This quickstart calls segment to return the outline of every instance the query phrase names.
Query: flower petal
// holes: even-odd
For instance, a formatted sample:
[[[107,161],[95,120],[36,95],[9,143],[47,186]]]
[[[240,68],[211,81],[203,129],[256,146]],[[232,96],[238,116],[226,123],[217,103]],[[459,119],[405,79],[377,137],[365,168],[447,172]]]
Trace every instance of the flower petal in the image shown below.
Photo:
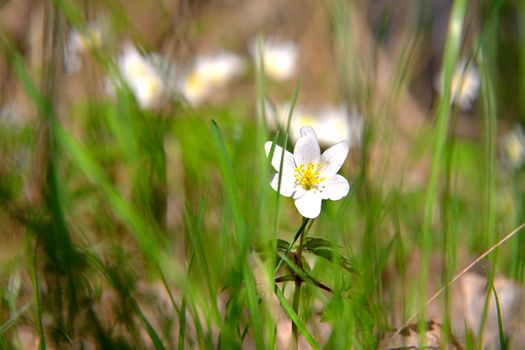
[[[276,171],[280,171],[281,157],[282,157],[283,149],[282,147],[276,144],[275,147],[271,163]],[[286,169],[287,172],[291,170],[292,174],[295,169],[294,158],[292,153],[285,150],[284,151],[283,173]],[[269,141],[265,143],[265,151],[267,156],[269,157],[273,142]]]
[[[306,164],[309,162],[313,162],[315,163],[319,162],[320,156],[320,149],[315,131],[312,127],[302,127],[301,130],[301,135],[297,141],[294,150],[295,165]]]
[[[336,144],[327,149],[321,156],[320,162],[322,167],[321,172],[323,177],[329,178],[333,175],[337,173],[343,164],[348,154],[349,150],[349,144],[344,141]]]
[[[281,178],[281,184],[280,191],[278,191],[279,179],[279,173],[275,173],[277,174],[274,174],[270,183],[271,187],[277,192],[278,192],[282,195],[288,197],[295,196],[296,190],[295,182],[295,178],[289,175],[284,177],[285,173]]]
[[[336,174],[323,182],[323,188],[321,192],[322,199],[338,200],[343,198],[348,194],[350,186],[347,180],[343,176]]]
[[[317,194],[310,191],[306,191],[304,195],[296,199],[294,203],[297,209],[302,216],[308,218],[315,218],[320,215],[322,198]]]
[[[303,196],[304,196],[307,191],[301,186],[295,186],[293,195],[292,196],[293,199],[295,200]]]

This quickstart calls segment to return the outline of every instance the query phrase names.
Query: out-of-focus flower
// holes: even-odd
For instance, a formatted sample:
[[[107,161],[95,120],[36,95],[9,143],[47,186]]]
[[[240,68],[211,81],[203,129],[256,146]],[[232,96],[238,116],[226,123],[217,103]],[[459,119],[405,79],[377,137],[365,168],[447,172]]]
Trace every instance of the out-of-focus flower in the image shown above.
[[[474,101],[478,97],[480,86],[480,76],[477,69],[473,63],[468,63],[466,59],[463,59],[458,65],[453,73],[451,84],[451,103],[456,103],[463,112],[471,108]],[[443,84],[444,74],[441,72],[436,83],[438,91],[441,93],[443,92]]]
[[[227,52],[221,52],[217,54],[209,56],[198,56],[196,59],[192,69],[183,77],[179,84],[179,87],[183,95],[191,105],[197,105],[201,103],[215,90],[224,86],[232,79],[244,72],[245,66],[243,59],[239,56],[233,53]]]
[[[15,103],[5,104],[0,106],[0,148],[6,152],[2,160],[4,165],[8,165],[11,171],[25,174],[29,173],[32,157],[32,152],[29,140],[24,134],[28,131],[32,131],[33,123],[29,122],[30,116],[25,110]]]
[[[343,105],[338,107],[330,106],[322,107],[317,113],[318,118],[303,120],[299,114],[295,123],[312,126],[316,132],[320,143],[324,145],[330,145],[336,142],[343,141],[347,141],[351,147],[361,143],[364,122],[362,117],[358,112],[354,105],[349,115],[347,107]]]
[[[521,126],[518,125],[512,129],[503,139],[502,145],[503,149],[503,156],[506,161],[512,168],[517,169],[525,164],[525,134]]]
[[[168,80],[169,75],[165,68],[158,65],[159,57],[158,53],[147,56],[143,55],[132,44],[126,44],[122,53],[118,59],[118,66],[124,82],[128,85],[141,107],[147,109],[157,106],[168,96],[170,92],[168,88]]]
[[[339,200],[347,195],[350,187],[348,181],[342,176],[337,174],[346,159],[349,149],[348,143],[344,141],[334,145],[321,154],[316,134],[312,127],[303,127],[292,154],[276,144],[271,162],[275,170],[279,172],[282,157],[284,156],[281,174],[275,174],[270,182],[271,187],[282,195],[293,198],[297,209],[301,215],[307,218],[315,218],[320,215],[322,199]],[[265,153],[269,156],[274,143],[268,141],[265,145]],[[282,180],[279,187],[279,178]]]
[[[13,103],[11,104],[0,105],[0,126],[3,126],[11,132],[18,133],[28,126],[28,122],[27,121],[28,117],[24,110],[17,105]]]
[[[290,136],[292,140],[297,140],[300,136],[300,129],[304,126],[310,126],[315,130],[319,143],[324,146],[329,146],[341,141],[346,141],[352,147],[361,143],[362,136],[363,132],[364,122],[362,117],[354,106],[349,114],[347,106],[344,105],[340,106],[326,106],[315,109],[309,109],[302,106],[295,106],[290,127]],[[267,103],[266,111],[267,119],[270,127],[275,129],[277,125],[284,129],[286,125],[291,105],[288,103],[273,107]]]
[[[262,46],[262,54],[264,71],[267,76],[277,81],[282,81],[290,79],[296,72],[297,68],[297,60],[299,51],[297,44],[291,41],[281,42],[270,40],[264,42]],[[257,58],[257,52],[256,45],[252,43],[252,54]]]
[[[103,25],[98,21],[89,23],[86,27],[73,29],[69,34],[64,50],[64,65],[67,73],[73,74],[79,72],[82,67],[80,56],[81,55],[95,49],[101,49],[103,42]]]

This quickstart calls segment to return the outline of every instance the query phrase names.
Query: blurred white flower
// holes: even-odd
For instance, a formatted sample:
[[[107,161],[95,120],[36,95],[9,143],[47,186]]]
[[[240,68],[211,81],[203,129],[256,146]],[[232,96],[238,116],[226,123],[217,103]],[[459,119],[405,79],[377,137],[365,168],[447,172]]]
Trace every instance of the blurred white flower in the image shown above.
[[[28,116],[22,108],[16,104],[12,103],[8,104],[0,105],[0,125],[5,127],[14,133],[18,133],[23,129],[28,126]]]
[[[64,49],[64,65],[67,73],[71,74],[79,72],[82,67],[80,55],[96,49],[101,49],[103,42],[103,26],[99,21],[89,23],[85,28],[77,28],[72,30],[69,34]]]
[[[291,103],[288,102],[279,104],[273,104],[266,100],[265,107],[265,115],[267,123],[270,129],[275,131],[279,129],[285,130],[286,128],[291,107]],[[295,122],[298,118],[298,116],[302,116],[299,118],[304,122],[317,117],[310,111],[301,106],[296,104],[294,108],[290,126],[290,138],[295,142],[300,135],[300,124]]]
[[[8,151],[2,161],[9,165],[14,172],[29,174],[33,154],[28,139],[24,136],[24,132],[31,129],[34,125],[30,121],[30,114],[20,106],[14,103],[0,105],[0,140],[9,140],[7,146]]]
[[[126,44],[122,53],[118,59],[118,66],[122,77],[133,93],[139,104],[142,108],[148,109],[159,105],[169,94],[167,82],[169,75],[166,67],[162,67],[158,65],[159,61],[159,55],[155,54],[147,56],[142,55],[134,45]]]
[[[298,139],[293,154],[275,145],[271,164],[278,173],[281,166],[281,159],[284,155],[282,173],[273,175],[270,186],[284,196],[293,198],[297,209],[302,216],[308,218],[315,218],[320,215],[322,199],[339,200],[347,195],[350,187],[348,181],[342,176],[337,174],[346,159],[349,149],[348,143],[344,141],[334,145],[321,154],[316,134],[312,127],[304,127],[300,130],[301,135]],[[265,152],[268,157],[274,144],[269,140],[265,145]],[[280,192],[279,189],[279,177],[281,177]]]
[[[362,117],[354,106],[349,114],[347,106],[343,105],[341,106],[326,106],[315,109],[309,109],[302,106],[295,106],[290,127],[290,136],[293,141],[297,140],[300,136],[300,131],[303,126],[311,126],[316,132],[319,143],[324,146],[329,146],[341,141],[345,141],[352,147],[361,144],[364,122]],[[267,103],[266,112],[267,120],[270,128],[276,129],[278,124],[283,129],[285,129],[291,105],[287,103],[274,107]]]
[[[481,82],[478,70],[472,62],[468,63],[466,59],[463,59],[458,65],[453,73],[451,83],[451,103],[456,103],[463,112],[471,108],[474,101],[478,97]],[[436,83],[438,91],[441,93],[443,92],[443,84],[444,74],[441,72]]]
[[[297,68],[297,61],[299,50],[297,44],[291,41],[281,42],[271,40],[267,41],[264,41],[262,47],[262,54],[264,71],[267,76],[277,81],[282,81],[290,79],[296,72]],[[254,42],[252,45],[252,54],[257,58],[257,46]]]
[[[179,84],[179,87],[183,95],[191,105],[197,105],[201,103],[215,90],[224,86],[232,79],[244,72],[245,66],[243,59],[239,56],[233,53],[227,52],[221,52],[217,54],[209,56],[198,56],[196,59],[192,69],[183,77]]]
[[[509,133],[504,136],[502,144],[503,150],[503,154],[504,158],[511,167],[515,169],[519,168],[525,164],[525,134],[521,126],[517,124]]]
[[[337,107],[333,106],[326,106],[321,108],[317,113],[318,118],[303,120],[299,114],[295,123],[312,126],[316,133],[321,144],[330,145],[336,142],[345,141],[352,147],[361,143],[363,128],[363,118],[358,112],[355,106],[352,109],[351,114],[348,113],[348,109],[345,105]]]

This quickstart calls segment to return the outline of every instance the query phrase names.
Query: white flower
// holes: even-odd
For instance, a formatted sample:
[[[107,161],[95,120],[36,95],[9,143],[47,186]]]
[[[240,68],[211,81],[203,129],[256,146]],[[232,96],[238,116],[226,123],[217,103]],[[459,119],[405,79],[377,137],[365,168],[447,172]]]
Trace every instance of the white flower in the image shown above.
[[[364,122],[362,117],[354,105],[349,115],[347,106],[343,105],[341,106],[326,106],[315,109],[309,109],[302,106],[296,106],[292,116],[290,128],[290,136],[292,140],[297,140],[300,136],[301,127],[306,126],[311,126],[314,130],[321,145],[325,146],[329,146],[341,141],[347,141],[350,147],[361,144]],[[276,124],[285,129],[289,113],[291,107],[290,103],[285,103],[274,108],[267,102],[266,112],[267,120],[270,127],[276,129]]]
[[[287,125],[291,104],[290,102],[275,105],[266,100],[265,107],[266,113],[265,115],[269,128],[275,131],[279,129],[285,130]],[[296,141],[300,135],[300,130],[302,126],[311,126],[311,122],[317,118],[314,113],[300,105],[295,105],[291,119],[290,130],[290,138],[294,141]],[[297,123],[297,120],[301,120],[304,124]]]
[[[227,84],[230,80],[239,75],[243,72],[245,67],[242,58],[235,54],[228,52],[221,52],[211,56],[198,56],[193,67],[183,78],[179,84],[183,94],[190,104],[197,105],[207,98],[213,91]]]
[[[347,107],[343,105],[338,107],[330,106],[323,107],[316,113],[317,117],[313,118],[309,115],[303,116],[299,114],[296,119],[295,123],[313,127],[318,137],[319,142],[324,145],[330,145],[336,142],[343,141],[347,141],[351,147],[360,144],[362,138],[363,128],[363,119],[354,106],[350,116]]]
[[[167,94],[166,87],[166,82],[164,72],[158,67],[154,65],[151,58],[143,56],[132,44],[126,44],[122,53],[118,59],[118,65],[121,73],[124,80],[131,90],[136,98],[140,106],[147,109],[158,105]]]
[[[92,22],[82,29],[75,29],[70,32],[64,48],[64,65],[67,73],[75,73],[79,72],[82,66],[81,63],[80,55],[95,49],[99,49],[102,47],[103,27],[101,23],[97,22]]]
[[[525,162],[525,134],[521,126],[518,125],[503,138],[503,149],[504,157],[510,166],[516,169],[521,167]]]
[[[329,148],[321,155],[316,133],[311,127],[303,127],[299,138],[295,146],[293,154],[284,149],[284,156],[282,172],[274,175],[270,184],[274,190],[278,191],[279,177],[281,177],[280,194],[294,199],[296,207],[301,215],[307,218],[316,218],[320,213],[322,199],[339,200],[347,195],[350,187],[348,181],[342,176],[337,174],[346,159],[349,149],[348,143],[344,141],[336,144]],[[271,162],[275,170],[279,171],[283,154],[283,148],[276,144]],[[273,143],[269,140],[265,145],[265,153],[269,156]]]
[[[462,111],[468,110],[471,108],[474,101],[478,97],[480,86],[480,75],[473,63],[467,64],[467,60],[463,59],[458,65],[453,73],[451,83],[451,103],[457,104]],[[437,89],[441,94],[443,91],[443,83],[444,75],[441,71],[437,81]]]
[[[293,41],[281,42],[271,40],[269,41],[265,41],[262,46],[262,54],[264,71],[267,76],[277,81],[282,81],[290,79],[296,72],[298,53],[298,47]],[[256,45],[252,44],[252,53],[256,58]]]

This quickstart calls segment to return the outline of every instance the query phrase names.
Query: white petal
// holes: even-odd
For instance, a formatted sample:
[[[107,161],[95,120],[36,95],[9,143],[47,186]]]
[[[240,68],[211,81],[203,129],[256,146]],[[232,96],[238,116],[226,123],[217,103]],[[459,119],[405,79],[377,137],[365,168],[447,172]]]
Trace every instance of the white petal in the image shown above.
[[[326,150],[321,156],[320,162],[322,167],[321,173],[323,177],[329,178],[333,175],[337,173],[343,164],[348,154],[349,148],[349,144],[344,141],[336,144]]]
[[[283,172],[291,171],[293,175],[293,171],[297,168],[295,167],[294,158],[291,152],[284,150]],[[283,154],[283,148],[276,143],[271,163],[276,171],[280,171],[282,152]],[[265,153],[269,157],[273,142],[269,141],[265,143]]]
[[[294,196],[296,191],[295,180],[292,174],[285,176],[284,177],[285,173],[281,178],[281,185],[279,193],[284,196],[289,197]],[[279,179],[279,174],[277,173],[278,174],[274,174],[270,183],[271,187],[276,191],[278,191]]]
[[[344,197],[348,194],[350,186],[347,180],[342,176],[337,174],[332,177],[326,180],[322,183],[323,187],[321,193],[322,199],[338,200]]]
[[[293,199],[295,200],[299,198],[300,198],[305,195],[307,191],[304,188],[300,186],[295,186],[295,182],[294,185],[294,192],[292,196]]]
[[[306,191],[305,195],[300,197],[295,200],[295,206],[301,215],[306,218],[313,219],[319,216],[321,212],[321,204],[322,200],[319,194],[314,194],[316,193],[310,191]]]
[[[301,137],[299,137],[294,149],[294,157],[296,165],[305,164],[309,162],[313,162],[315,163],[319,162],[320,156],[320,149],[315,131],[312,127],[302,127],[301,130]]]

